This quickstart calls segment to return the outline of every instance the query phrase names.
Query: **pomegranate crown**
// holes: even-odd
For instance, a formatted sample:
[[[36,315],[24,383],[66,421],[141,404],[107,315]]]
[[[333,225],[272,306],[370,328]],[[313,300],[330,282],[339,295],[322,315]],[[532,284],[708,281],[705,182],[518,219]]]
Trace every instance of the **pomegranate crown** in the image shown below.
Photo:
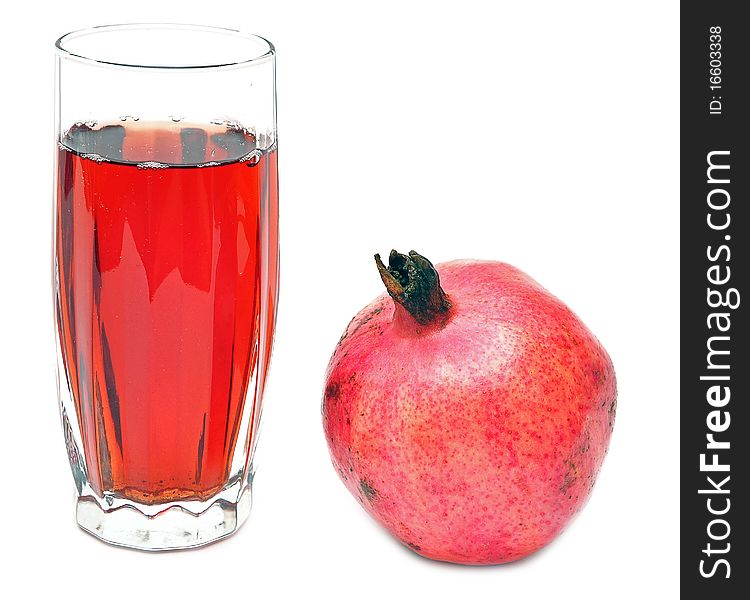
[[[380,276],[391,298],[405,309],[418,324],[423,325],[446,322],[449,315],[452,304],[448,296],[441,287],[438,272],[430,261],[413,250],[406,255],[391,249],[386,268],[378,253],[374,256]]]

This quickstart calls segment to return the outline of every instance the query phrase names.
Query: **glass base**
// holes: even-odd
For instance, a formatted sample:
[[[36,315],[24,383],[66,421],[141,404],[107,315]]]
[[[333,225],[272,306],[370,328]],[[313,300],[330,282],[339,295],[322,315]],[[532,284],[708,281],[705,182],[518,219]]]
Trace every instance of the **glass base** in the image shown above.
[[[251,486],[246,484],[236,503],[221,497],[198,512],[176,502],[164,507],[147,506],[132,502],[109,506],[107,502],[93,496],[82,496],[78,498],[76,515],[78,524],[85,531],[110,544],[147,551],[174,550],[192,548],[211,543],[230,535],[237,531],[249,515],[251,506]]]

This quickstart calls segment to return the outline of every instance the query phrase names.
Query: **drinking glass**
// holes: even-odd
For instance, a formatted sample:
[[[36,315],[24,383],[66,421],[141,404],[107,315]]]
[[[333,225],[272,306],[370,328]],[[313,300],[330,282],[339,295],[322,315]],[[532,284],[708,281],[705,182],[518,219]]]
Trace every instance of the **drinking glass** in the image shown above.
[[[278,201],[274,46],[263,38],[222,28],[166,24],[136,24],[97,27],[64,35],[56,41],[56,186],[53,271],[58,341],[58,390],[64,437],[77,492],[77,522],[85,531],[113,544],[149,550],[186,548],[206,544],[235,532],[250,511],[254,453],[274,329],[278,283]]]

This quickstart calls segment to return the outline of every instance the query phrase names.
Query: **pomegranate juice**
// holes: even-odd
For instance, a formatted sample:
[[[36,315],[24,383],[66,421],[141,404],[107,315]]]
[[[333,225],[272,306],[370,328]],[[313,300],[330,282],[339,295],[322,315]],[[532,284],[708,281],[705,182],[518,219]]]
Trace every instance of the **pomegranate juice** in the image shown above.
[[[238,439],[242,412],[254,410],[255,389],[247,390],[254,377],[265,377],[265,363],[257,370],[259,352],[268,355],[270,348],[259,348],[259,327],[273,331],[278,273],[276,148],[264,148],[252,133],[234,124],[201,126],[182,123],[139,123],[129,121],[103,125],[78,124],[60,140],[56,223],[55,274],[59,282],[56,303],[59,335],[67,378],[76,406],[90,484],[97,493],[109,492],[142,503],[207,499],[227,484],[235,445],[247,442]],[[268,303],[268,321],[261,319],[260,304]]]

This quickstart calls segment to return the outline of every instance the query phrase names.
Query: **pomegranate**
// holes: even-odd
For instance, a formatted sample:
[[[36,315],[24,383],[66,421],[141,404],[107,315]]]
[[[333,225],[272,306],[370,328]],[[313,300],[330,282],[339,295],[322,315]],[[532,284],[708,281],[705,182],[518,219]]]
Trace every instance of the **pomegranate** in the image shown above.
[[[322,407],[323,423],[332,461],[347,488],[369,513],[410,549],[428,558],[465,564],[499,564],[523,558],[553,540],[584,505],[594,484],[610,440],[616,408],[616,382],[612,363],[603,347],[569,308],[520,270],[500,262],[460,260],[436,266],[413,250],[408,256],[391,251],[387,268],[376,254],[376,264],[388,294],[381,295],[352,319],[339,342],[328,367]]]

